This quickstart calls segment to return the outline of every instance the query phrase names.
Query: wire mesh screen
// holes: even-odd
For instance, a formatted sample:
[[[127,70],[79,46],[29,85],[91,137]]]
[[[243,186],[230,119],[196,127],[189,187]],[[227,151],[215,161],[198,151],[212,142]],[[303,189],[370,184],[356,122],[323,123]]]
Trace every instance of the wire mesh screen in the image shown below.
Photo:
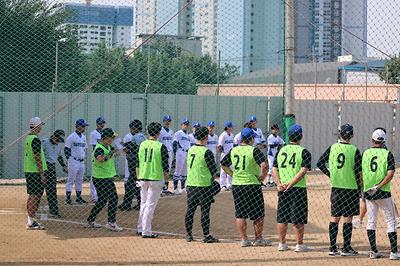
[[[83,1],[1,0],[0,8],[0,223],[3,227],[0,259],[5,264],[256,264],[273,263],[278,265],[319,263],[330,264],[371,264],[373,258],[386,265],[400,258],[397,247],[397,228],[400,224],[397,170],[399,140],[398,136],[399,62],[399,22],[400,2],[385,0],[90,0]]]

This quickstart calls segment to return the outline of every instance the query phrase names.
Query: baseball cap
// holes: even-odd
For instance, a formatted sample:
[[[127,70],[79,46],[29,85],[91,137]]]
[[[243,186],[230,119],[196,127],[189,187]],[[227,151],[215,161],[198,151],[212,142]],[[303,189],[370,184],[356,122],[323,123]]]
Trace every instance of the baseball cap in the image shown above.
[[[208,128],[203,126],[201,127],[196,128],[194,135],[197,140],[202,140],[206,137],[208,136],[209,132]]]
[[[251,117],[250,115],[249,122],[253,122],[257,121],[257,119],[255,115],[252,115]]]
[[[85,127],[90,125],[83,119],[78,119],[75,124],[77,128],[78,126]]]
[[[302,134],[303,132],[302,128],[299,124],[295,124],[291,126],[288,132],[289,138],[291,140],[296,141],[301,139],[302,138]]]
[[[155,136],[161,132],[162,126],[160,123],[155,122],[151,122],[148,126],[147,129],[150,136]]]
[[[117,136],[117,135],[113,130],[112,128],[104,128],[106,129],[102,129],[101,132],[101,138],[112,138]]]
[[[63,143],[64,141],[65,133],[62,129],[58,129],[54,131],[53,136],[58,140],[56,141]]]
[[[105,124],[106,122],[104,118],[102,117],[98,117],[96,120],[96,124]]]
[[[207,125],[209,126],[207,127],[215,127],[215,121],[208,121]]]
[[[189,125],[190,123],[190,122],[187,118],[183,118],[181,121],[181,124]]]
[[[275,129],[279,130],[279,125],[278,124],[274,124],[271,126],[271,130]]]
[[[378,129],[374,131],[372,135],[372,139],[378,142],[385,142],[386,140],[386,134],[382,129]]]
[[[255,133],[253,129],[249,128],[243,128],[241,132],[241,135],[242,139],[250,139],[250,138],[255,136]]]
[[[194,122],[192,125],[193,128],[197,128],[201,127],[201,124],[198,122]]]
[[[233,127],[233,123],[231,121],[227,121],[224,123],[224,127],[228,128],[232,128]]]
[[[169,115],[164,115],[163,120],[164,121],[172,121],[172,117]]]
[[[350,124],[345,124],[340,127],[340,136],[345,139],[349,139],[353,137],[354,134],[354,130],[352,125]]]
[[[136,119],[132,121],[131,121],[129,125],[129,128],[134,128],[140,131],[142,130],[143,126],[141,121]]]
[[[34,128],[40,125],[44,125],[46,123],[42,122],[42,120],[38,117],[33,117],[32,119],[31,117],[29,124],[30,128]]]

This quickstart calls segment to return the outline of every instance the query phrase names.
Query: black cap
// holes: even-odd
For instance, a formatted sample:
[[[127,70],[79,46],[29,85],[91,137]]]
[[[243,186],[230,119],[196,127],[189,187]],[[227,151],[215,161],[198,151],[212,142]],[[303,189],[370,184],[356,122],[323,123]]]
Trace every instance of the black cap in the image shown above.
[[[105,128],[101,130],[101,136],[102,140],[104,138],[112,138],[117,136],[117,135],[113,130],[112,128]]]
[[[151,122],[148,126],[147,128],[148,132],[149,135],[151,136],[155,136],[161,132],[162,126],[160,123],[156,122]]]
[[[208,136],[209,132],[208,128],[203,126],[196,128],[194,135],[197,140],[203,140]]]
[[[275,129],[278,130],[279,130],[279,125],[278,124],[274,124],[271,126],[271,130]]]
[[[57,142],[61,142],[62,143],[64,142],[65,132],[61,129],[56,129],[58,130],[54,131],[53,136],[56,138]]]
[[[142,130],[143,126],[141,121],[139,120],[134,120],[130,122],[129,127],[130,128],[134,128],[140,131]]]
[[[341,126],[340,131],[340,137],[346,140],[347,140],[351,139],[354,135],[354,133],[353,126],[349,124],[345,124]]]

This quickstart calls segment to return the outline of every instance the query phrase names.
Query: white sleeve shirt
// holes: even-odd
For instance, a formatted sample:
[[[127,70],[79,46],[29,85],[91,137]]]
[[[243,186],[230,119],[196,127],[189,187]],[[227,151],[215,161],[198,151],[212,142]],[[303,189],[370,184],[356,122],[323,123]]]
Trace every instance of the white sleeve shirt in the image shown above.
[[[69,135],[65,142],[65,147],[70,148],[71,150],[71,157],[81,160],[81,159],[85,159],[87,146],[86,139],[85,135],[81,134],[79,135],[75,132],[73,132],[73,133]]]

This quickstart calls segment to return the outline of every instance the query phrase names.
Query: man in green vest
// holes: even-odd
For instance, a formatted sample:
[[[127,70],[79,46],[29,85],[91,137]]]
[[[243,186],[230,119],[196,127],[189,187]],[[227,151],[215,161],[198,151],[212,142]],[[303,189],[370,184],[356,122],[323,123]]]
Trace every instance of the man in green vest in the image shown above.
[[[273,174],[278,190],[278,197],[277,218],[279,238],[279,242],[278,251],[287,251],[289,248],[286,242],[286,238],[288,223],[293,224],[296,235],[297,243],[294,252],[305,252],[311,250],[303,243],[304,231],[304,225],[307,224],[308,216],[308,205],[306,179],[306,174],[311,168],[311,153],[299,144],[303,136],[303,131],[301,125],[295,124],[288,130],[288,136],[290,143],[284,146],[279,150],[274,163]]]
[[[343,248],[341,254],[343,256],[355,256],[359,254],[351,246],[351,242],[353,226],[352,223],[353,216],[359,215],[360,209],[360,201],[359,201],[361,182],[361,154],[357,147],[351,144],[350,141],[354,134],[353,126],[349,124],[343,124],[340,129],[340,141],[330,146],[319,159],[317,166],[324,174],[330,178],[331,186],[331,220],[329,226],[330,248],[329,255],[334,256],[339,254],[336,243],[340,218],[343,217]],[[329,168],[325,165],[328,164]]]
[[[140,144],[136,169],[138,180],[139,178],[141,189],[141,198],[140,209],[137,228],[137,234],[142,236],[144,238],[156,238],[159,236],[152,232],[152,221],[155,209],[159,199],[163,186],[163,176],[166,183],[168,181],[169,171],[169,166],[168,162],[169,156],[166,146],[160,142],[158,140],[162,127],[160,123],[151,122],[147,128],[149,136],[148,140],[144,141]]]
[[[117,136],[111,128],[106,128],[101,131],[101,140],[95,146],[93,152],[93,162],[92,171],[93,181],[98,197],[98,199],[95,205],[92,209],[87,220],[86,228],[97,228],[102,226],[99,224],[95,223],[96,217],[108,202],[108,222],[105,227],[110,230],[118,232],[123,230],[123,228],[119,227],[116,222],[116,213],[118,201],[118,194],[113,179],[116,175],[115,161],[114,158],[115,151],[112,145],[115,136]]]
[[[218,170],[213,152],[205,147],[207,144],[209,131],[207,127],[200,127],[195,130],[194,136],[197,140],[195,145],[188,150],[187,159],[187,210],[185,218],[185,225],[187,234],[186,239],[189,242],[193,241],[192,231],[194,215],[197,207],[200,206],[201,210],[201,224],[203,231],[203,243],[214,243],[219,241],[209,234],[210,220],[210,210],[213,199],[213,181]]]
[[[34,219],[39,206],[40,201],[44,191],[44,187],[46,183],[45,174],[47,167],[45,159],[45,156],[40,139],[39,140],[38,135],[41,131],[43,123],[39,117],[32,117],[29,124],[30,132],[26,138],[24,144],[24,172],[26,180],[28,198],[27,201],[27,206],[28,218],[26,226],[26,230],[42,230],[46,228]]]
[[[268,173],[268,165],[264,154],[258,148],[253,147],[255,134],[254,130],[250,128],[244,128],[241,132],[241,144],[231,149],[221,162],[221,166],[228,175],[232,176],[232,190],[234,201],[235,209],[236,225],[240,233],[242,239],[241,244],[242,247],[255,246],[264,246],[271,245],[271,241],[264,239],[262,236],[265,212],[264,199],[261,185]],[[246,219],[253,220],[253,224],[255,233],[255,240],[253,243],[248,239],[246,231],[247,224]]]
[[[390,259],[393,260],[399,260],[400,256],[398,252],[396,224],[394,205],[391,194],[391,182],[393,178],[395,170],[395,163],[393,155],[390,151],[385,148],[386,134],[382,129],[376,129],[372,135],[372,147],[364,151],[362,158],[362,167],[363,187],[364,195],[366,200],[368,220],[367,229],[367,234],[371,248],[370,257],[372,259],[382,258],[383,256],[378,250],[376,244],[376,233],[377,217],[379,209],[383,211],[387,225],[387,230],[391,248]]]

